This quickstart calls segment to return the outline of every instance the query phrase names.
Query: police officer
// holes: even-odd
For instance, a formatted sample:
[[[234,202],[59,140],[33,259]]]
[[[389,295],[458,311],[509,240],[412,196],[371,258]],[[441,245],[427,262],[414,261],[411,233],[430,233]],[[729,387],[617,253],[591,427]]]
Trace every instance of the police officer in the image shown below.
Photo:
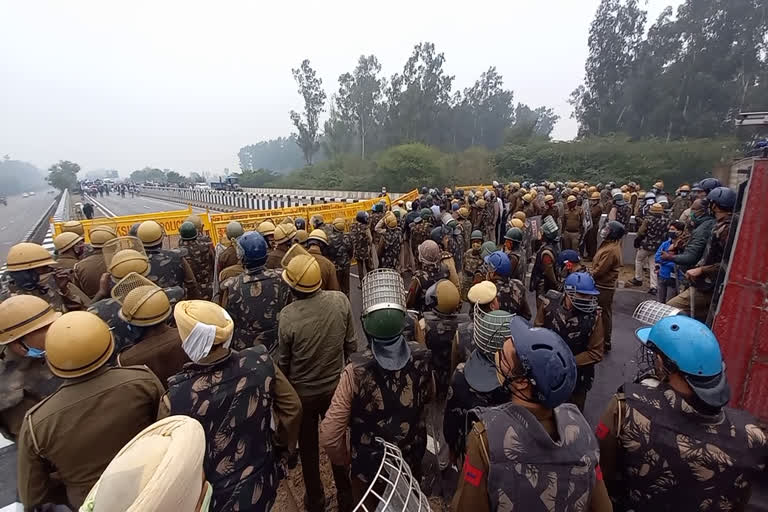
[[[431,351],[432,364],[435,374],[438,401],[445,400],[452,370],[451,365],[452,350],[456,343],[456,339],[459,323],[469,321],[467,316],[456,313],[461,303],[458,290],[452,282],[446,279],[441,279],[431,286],[425,293],[425,303],[426,309],[423,314],[424,324],[424,336],[426,345]]]
[[[333,252],[335,256],[333,262],[336,268],[337,278],[341,290],[349,298],[350,288],[350,270],[351,260],[354,252],[352,239],[350,234],[345,233],[345,222],[343,218],[336,218],[333,222],[333,230],[330,240],[330,244],[333,248]],[[360,274],[360,279],[364,276]]]
[[[727,265],[729,255],[726,251],[733,215],[737,197],[734,191],[726,187],[717,187],[711,191],[707,197],[710,210],[716,220],[702,261],[702,265],[688,269],[685,275],[694,289],[694,302],[692,310],[689,290],[671,299],[667,304],[682,309],[701,321],[706,321],[709,311],[718,275],[721,271],[723,264]]]
[[[182,342],[182,348],[191,360],[180,372],[168,379],[168,390],[162,400],[158,416],[163,418],[169,415],[188,415],[198,420],[203,427],[208,447],[203,464],[205,476],[213,488],[210,510],[271,510],[281,476],[278,451],[295,445],[301,414],[301,407],[295,391],[274,363],[263,345],[258,345],[238,351],[228,348],[227,344],[233,335],[234,327],[232,319],[226,311],[212,302],[193,300],[180,302],[174,309],[174,316]],[[260,234],[250,231],[247,235],[258,236],[265,246],[266,242]],[[275,429],[274,435],[269,425],[274,421]]]
[[[580,250],[581,242],[584,232],[584,212],[579,204],[578,199],[575,195],[569,195],[566,201],[566,208],[563,214],[563,243],[562,248],[567,249]]]
[[[108,325],[95,315],[81,310],[64,314],[50,325],[45,339],[46,359],[52,373],[66,381],[58,390],[29,410],[22,425],[18,440],[18,492],[25,509],[36,509],[56,498],[53,476],[65,487],[68,506],[77,509],[110,461],[126,443],[144,428],[155,421],[163,386],[152,372],[144,366],[112,368],[105,365],[114,352],[114,344]]]
[[[379,268],[389,268],[397,270],[398,266],[402,241],[402,231],[398,224],[397,218],[392,211],[388,212],[380,219],[375,227],[375,231],[380,236],[377,248],[379,258]]]
[[[498,306],[493,284],[485,280],[485,286],[476,285],[472,290],[476,303],[472,333],[472,350],[466,362],[459,363],[453,373],[447,398],[443,421],[444,436],[449,450],[451,463],[456,464],[465,458],[467,413],[476,407],[501,405],[509,400],[509,393],[487,368],[494,368],[494,355],[502,346],[505,339],[509,337],[508,323],[512,315],[506,312],[492,309]]]
[[[73,284],[81,290],[89,297],[93,298],[99,290],[101,277],[107,271],[102,253],[102,249],[105,243],[117,237],[115,230],[112,227],[104,225],[97,225],[91,229],[89,233],[90,245],[93,250],[90,255],[77,263],[73,269]]]
[[[673,202],[671,212],[671,220],[679,220],[685,210],[687,210],[692,205],[691,192],[691,187],[687,184],[682,184],[678,190],[677,196]]]
[[[606,223],[600,232],[603,240],[592,262],[591,274],[600,293],[598,297],[598,304],[601,309],[601,316],[603,323],[604,351],[611,351],[612,317],[612,308],[613,298],[618,280],[620,270],[622,266],[622,251],[620,243],[626,232],[625,226],[617,221],[613,220]]]
[[[195,224],[190,221],[185,221],[179,228],[179,248],[185,253],[185,257],[197,281],[202,297],[208,299],[212,297],[213,291],[214,250],[210,240],[203,239]]]
[[[350,236],[352,241],[354,258],[356,259],[358,268],[358,275],[360,279],[373,269],[372,248],[372,236],[368,226],[369,218],[369,214],[364,211],[357,211],[355,221],[350,227]]]
[[[416,260],[416,267],[417,269],[421,267],[420,261],[418,256],[419,252],[419,248],[422,243],[430,238],[431,229],[433,217],[431,210],[425,208],[420,211],[419,217],[415,218],[411,227],[411,248]]]
[[[191,222],[195,226],[197,233],[197,240],[210,245],[212,241],[209,235],[205,232],[203,223],[202,219],[199,215],[195,214],[190,214],[185,220],[185,222]]]
[[[6,262],[8,274],[8,280],[7,285],[10,295],[31,295],[39,297],[52,305],[54,309],[61,312],[65,311],[64,302],[56,281],[53,268],[57,265],[48,251],[38,244],[24,242],[12,246],[8,253]]]
[[[590,427],[575,405],[565,403],[574,390],[577,372],[573,355],[565,342],[552,330],[537,328],[529,329],[527,323],[517,316],[510,321],[511,334],[495,357],[495,365],[487,368],[487,378],[496,377],[511,396],[511,402],[495,407],[482,407],[472,411],[478,420],[473,424],[467,440],[467,453],[457,491],[452,504],[452,510],[480,512],[509,509],[514,506],[527,510],[612,510],[598,466],[598,445]]]
[[[504,251],[508,256],[510,263],[510,275],[514,278],[524,283],[527,269],[527,262],[522,249],[522,244],[524,236],[522,230],[516,226],[508,229],[504,237]],[[513,219],[517,224],[521,221]]]
[[[467,249],[471,246],[471,234],[473,233],[472,224],[469,218],[469,209],[465,206],[461,206],[457,212],[458,219],[458,223],[462,230],[462,234],[464,241],[464,248]]]
[[[169,298],[165,291],[155,285],[137,286],[120,298],[122,306],[118,314],[120,319],[139,332],[139,337],[134,343],[117,354],[117,366],[146,365],[158,377],[165,387],[168,378],[178,373],[189,359],[180,346],[178,330],[169,326],[166,322],[172,310]]]
[[[307,497],[305,503],[309,512],[322,511],[325,507],[325,495],[320,477],[318,434],[318,419],[327,412],[346,360],[357,351],[357,341],[350,302],[342,292],[322,290],[322,274],[317,260],[300,246],[294,245],[284,259],[282,278],[291,289],[295,300],[280,312],[278,354],[277,363],[296,390],[302,403],[303,412],[300,431],[299,448]],[[341,510],[351,510],[350,484],[344,467],[332,465]]]
[[[267,242],[267,243],[270,248],[274,248],[274,235],[276,227],[274,223],[270,220],[267,220],[260,223],[257,227],[257,232],[261,234]]]
[[[704,510],[713,504],[722,509],[745,510],[750,499],[751,486],[756,483],[768,457],[768,440],[756,421],[748,412],[727,407],[730,392],[718,341],[706,326],[694,319],[683,316],[667,316],[650,327],[638,329],[636,335],[645,350],[654,373],[638,383],[628,383],[611,399],[596,429],[600,450],[600,462],[614,506],[620,510]]]
[[[422,243],[418,248],[418,257],[421,269],[415,271],[412,278],[408,292],[406,302],[408,308],[420,311],[424,311],[425,307],[424,297],[427,290],[438,281],[449,277],[449,270],[441,263],[441,249],[435,241],[430,239]]]
[[[60,316],[44,299],[30,295],[16,295],[0,303],[0,379],[0,433],[14,442],[20,430],[24,414],[38,402],[55,391],[62,381],[51,373],[45,362],[45,336],[50,324]]]
[[[320,229],[315,229],[309,235],[307,242],[309,254],[315,257],[320,267],[323,281],[322,288],[325,290],[330,290],[339,291],[340,289],[336,274],[336,270],[334,264],[323,254],[328,246],[328,239],[326,233]]]
[[[569,275],[564,281],[564,293],[553,290],[548,291],[543,298],[534,323],[535,327],[544,327],[555,331],[566,343],[573,353],[578,370],[575,388],[568,402],[573,403],[583,412],[588,392],[593,384],[596,364],[602,360],[604,351],[603,344],[603,325],[600,317],[601,313],[597,300],[599,293],[591,276],[586,272],[576,272]]]
[[[183,287],[188,298],[196,298],[200,296],[198,284],[192,269],[187,260],[179,250],[164,250],[162,246],[165,235],[162,226],[154,220],[143,221],[137,232],[138,237],[143,243],[150,265],[150,271],[148,278],[163,288],[178,286]]]
[[[632,210],[630,206],[626,201],[623,194],[620,190],[616,189],[612,192],[613,201],[608,216],[608,220],[616,221],[622,224],[627,229],[629,229],[629,224],[632,214]]]
[[[590,212],[592,223],[592,227],[585,233],[585,250],[586,258],[590,260],[594,257],[597,249],[597,237],[599,229],[600,220],[602,216],[603,211],[600,199],[600,193],[596,190],[591,193],[589,202],[590,204]]]
[[[635,260],[635,276],[628,282],[635,286],[642,286],[643,282],[643,270],[647,263],[649,269],[650,279],[650,285],[649,294],[656,294],[658,283],[658,276],[655,270],[655,254],[665,237],[667,232],[668,220],[664,213],[664,209],[661,204],[656,203],[650,206],[648,217],[644,218],[635,238],[634,245],[637,250]]]
[[[541,226],[541,240],[542,244],[536,254],[532,271],[530,285],[530,290],[536,292],[537,308],[540,302],[540,298],[548,291],[553,289],[556,290],[560,288],[560,282],[557,277],[555,266],[559,252],[559,230],[554,222],[548,217]]]
[[[511,268],[509,259],[503,251],[495,251],[484,258],[487,272],[487,279],[496,285],[498,292],[497,296],[499,304],[499,308],[512,314],[520,315],[529,320],[532,316],[530,308],[527,301],[524,284],[511,276]]]
[[[568,249],[559,253],[557,259],[557,264],[558,276],[561,282],[571,274],[577,272],[582,272],[586,271],[586,267],[581,263],[581,259],[578,252],[576,250]]]
[[[296,234],[296,230],[292,223],[290,224],[282,223],[275,228],[273,238],[274,245],[270,248],[267,256],[266,265],[267,269],[275,269],[280,268],[281,262],[293,242],[293,239]]]
[[[462,267],[461,296],[462,300],[466,300],[469,289],[478,281],[482,279],[482,274],[481,267],[483,263],[483,259],[480,255],[483,236],[481,231],[476,230],[471,233],[470,239],[471,243],[470,248],[466,251],[462,259]]]
[[[421,463],[427,447],[426,408],[434,396],[434,384],[429,350],[420,344],[406,339],[402,333],[406,315],[402,279],[394,269],[381,269],[367,275],[363,280],[362,313],[362,326],[368,340],[368,349],[352,354],[350,363],[344,368],[330,406],[321,425],[320,443],[333,463],[340,466],[351,462],[352,488],[355,501],[359,501],[377,473],[383,453],[381,444],[375,441],[380,438],[399,447],[418,482],[421,477]],[[347,446],[347,432],[349,428],[349,450]]]
[[[269,351],[273,350],[277,343],[278,318],[281,310],[290,300],[288,289],[283,283],[279,271],[265,267],[267,256],[267,242],[258,232],[247,232],[237,240],[242,263],[245,269],[244,273],[226,280],[222,285],[222,305],[232,318],[237,319],[232,340],[232,347],[236,350],[241,350],[261,344]],[[275,233],[281,233],[281,225],[279,225]]]
[[[56,260],[58,264],[58,269],[65,270],[72,270],[76,264],[84,254],[85,250],[83,237],[73,232],[64,232],[54,238],[53,242],[56,252]]]
[[[376,232],[375,228],[385,215],[385,211],[384,204],[380,203],[375,203],[372,208],[372,213],[370,214],[370,218],[369,229],[372,235],[372,239],[373,247],[378,247],[380,235],[380,233]]]
[[[239,265],[239,259],[237,253],[235,242],[239,237],[243,235],[244,231],[241,224],[236,221],[230,221],[226,228],[226,238],[222,239],[216,249],[215,279],[214,284],[215,292],[218,292],[219,274],[224,270],[231,266]]]

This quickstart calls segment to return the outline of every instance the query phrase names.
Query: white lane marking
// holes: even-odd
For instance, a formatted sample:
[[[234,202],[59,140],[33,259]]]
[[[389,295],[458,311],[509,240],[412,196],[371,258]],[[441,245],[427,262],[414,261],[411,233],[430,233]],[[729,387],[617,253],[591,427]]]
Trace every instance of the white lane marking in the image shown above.
[[[14,442],[8,439],[1,435],[0,436],[0,449],[1,449],[14,444]]]
[[[0,508],[0,512],[23,512],[23,507],[21,503],[15,502],[16,503],[9,504],[2,508]]]

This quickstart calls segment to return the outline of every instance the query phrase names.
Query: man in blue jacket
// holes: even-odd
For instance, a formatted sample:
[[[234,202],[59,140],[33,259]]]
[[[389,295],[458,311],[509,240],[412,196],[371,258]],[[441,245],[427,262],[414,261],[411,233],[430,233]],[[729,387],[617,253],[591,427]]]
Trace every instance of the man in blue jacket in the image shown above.
[[[655,257],[656,268],[658,269],[658,281],[657,296],[659,302],[665,303],[668,295],[671,297],[677,295],[678,283],[678,273],[675,268],[675,263],[670,260],[662,260],[661,256],[663,252],[671,253],[670,247],[678,238],[682,233],[684,229],[684,223],[680,221],[673,221],[668,228],[666,240],[662,242],[656,252]]]

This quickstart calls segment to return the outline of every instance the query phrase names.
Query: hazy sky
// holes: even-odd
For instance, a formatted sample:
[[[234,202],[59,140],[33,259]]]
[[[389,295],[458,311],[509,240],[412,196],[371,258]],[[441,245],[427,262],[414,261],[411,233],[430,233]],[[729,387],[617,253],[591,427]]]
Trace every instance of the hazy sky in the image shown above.
[[[424,0],[369,2],[333,0],[324,2],[226,1],[27,1],[0,0],[0,49],[0,152],[45,168],[61,158],[76,161],[85,169],[116,168],[124,175],[146,165],[183,171],[237,169],[237,151],[241,146],[292,132],[288,112],[302,107],[290,70],[307,57],[323,79],[328,98],[338,87],[337,76],[354,68],[358,55],[374,53],[379,59],[386,77],[400,70],[418,41],[432,41],[446,57],[445,69],[456,77],[453,89],[469,87],[489,66],[496,65],[519,102],[553,107],[562,118],[554,132],[555,139],[570,139],[577,133],[567,98],[583,78],[589,26],[600,0],[510,0],[461,2]],[[677,6],[681,0],[648,0],[649,21],[667,5]]]

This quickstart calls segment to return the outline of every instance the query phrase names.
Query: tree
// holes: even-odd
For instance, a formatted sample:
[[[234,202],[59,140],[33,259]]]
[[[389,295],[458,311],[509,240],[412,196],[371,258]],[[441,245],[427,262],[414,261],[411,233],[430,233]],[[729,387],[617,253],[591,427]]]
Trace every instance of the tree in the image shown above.
[[[539,107],[534,110],[530,109],[527,105],[519,103],[515,109],[515,123],[506,131],[505,142],[509,144],[523,144],[533,140],[541,140],[548,141],[555,124],[559,118],[551,108]]]
[[[66,189],[74,188],[77,184],[77,174],[81,169],[77,163],[62,160],[48,168],[49,175],[46,179],[51,186],[62,191]]]
[[[172,184],[176,185],[184,183],[187,181],[187,178],[175,171],[170,171],[165,174],[166,180],[168,184]]]
[[[503,78],[493,66],[484,72],[472,87],[464,90],[464,97],[461,101],[457,95],[455,110],[460,110],[464,117],[459,123],[459,128],[463,127],[466,133],[461,147],[481,145],[494,150],[503,143],[505,129],[511,125],[514,116],[512,91],[503,89]]]
[[[254,170],[262,168],[272,170],[278,172],[285,172],[301,166],[304,161],[302,153],[294,135],[287,137],[279,137],[275,139],[260,142],[240,148],[238,153],[239,165],[241,170]]]
[[[304,103],[303,116],[295,111],[290,111],[290,117],[299,134],[295,135],[297,145],[301,148],[306,164],[311,166],[313,156],[319,148],[318,136],[319,126],[319,116],[324,110],[326,94],[322,88],[322,79],[318,77],[309,60],[305,58],[299,69],[292,69],[293,76],[297,83],[299,94],[303,97]]]
[[[365,56],[361,55],[353,73],[343,73],[338,79],[340,87],[336,100],[336,105],[341,119],[353,123],[356,128],[360,143],[361,158],[366,159],[366,142],[370,131],[377,126],[377,116],[382,106],[384,79],[377,76],[381,71],[381,66],[374,55]]]
[[[192,183],[205,183],[206,181],[205,177],[201,174],[197,172],[191,172],[190,174],[189,181]]]
[[[9,155],[5,155],[0,162],[0,195],[12,195],[24,192],[30,190],[36,190],[40,188],[46,183],[42,171],[30,163],[12,159]]]
[[[159,184],[166,184],[167,182],[166,174],[163,170],[147,166],[141,170],[133,171],[130,176],[131,180],[137,183],[151,182]]]
[[[329,118],[324,124],[324,133],[320,143],[324,154],[331,159],[340,157],[342,154],[347,153],[352,149],[354,134],[354,125],[349,121],[345,120],[340,116],[338,111],[332,104],[330,109]]]

